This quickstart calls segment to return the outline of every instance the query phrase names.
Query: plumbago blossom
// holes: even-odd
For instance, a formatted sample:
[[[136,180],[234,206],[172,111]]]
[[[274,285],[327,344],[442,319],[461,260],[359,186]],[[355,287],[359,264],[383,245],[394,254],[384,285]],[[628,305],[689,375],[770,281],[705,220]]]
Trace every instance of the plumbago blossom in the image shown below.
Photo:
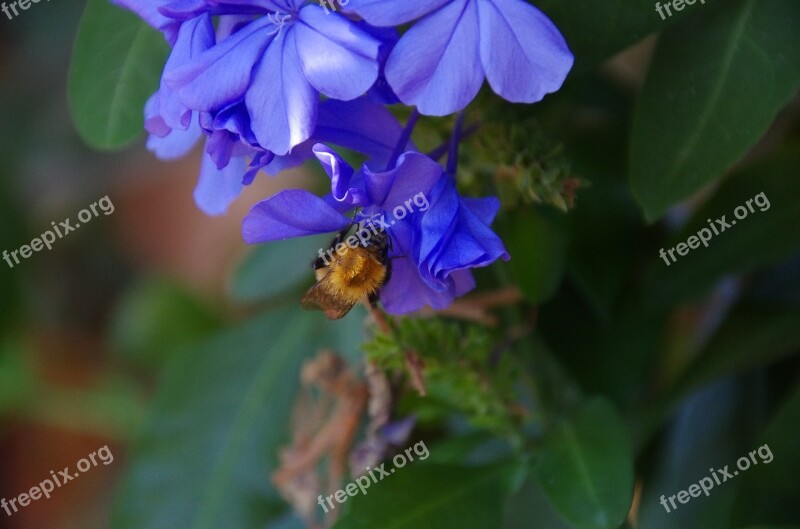
[[[379,26],[395,26],[419,19],[402,37],[389,55],[385,67],[386,80],[403,103],[416,106],[423,115],[445,115],[461,110],[473,100],[486,78],[494,91],[508,101],[523,103],[539,102],[546,94],[559,89],[573,64],[573,57],[564,39],[553,23],[540,11],[524,0],[351,0],[348,6],[370,23]]]
[[[352,222],[345,212],[357,208],[356,222],[369,219],[382,227],[391,237],[392,278],[380,292],[380,299],[388,312],[398,314],[417,310],[427,305],[437,309],[445,308],[457,297],[473,289],[475,282],[470,269],[488,265],[500,258],[508,261],[509,257],[501,239],[489,228],[500,206],[497,198],[470,199],[461,197],[456,190],[454,175],[426,155],[410,150],[391,161],[385,170],[373,170],[367,162],[357,172],[334,151],[320,143],[312,149],[331,179],[331,192],[323,198],[304,190],[286,190],[254,206],[243,222],[243,235],[247,243],[258,243],[341,230]],[[399,218],[392,213],[420,193],[428,199],[429,206],[424,212],[419,210]]]
[[[408,138],[419,115],[446,115],[463,109],[473,100],[485,79],[496,93],[509,101],[531,103],[560,88],[574,61],[561,34],[548,18],[525,0],[352,0],[344,11],[327,13],[320,5],[304,0],[112,0],[160,30],[172,47],[158,90],[146,103],[144,124],[150,135],[147,147],[163,159],[183,157],[201,139],[206,147],[194,199],[206,214],[221,214],[260,171],[272,174],[314,158],[323,165],[331,181],[331,192],[322,198],[303,190],[286,190],[255,205],[243,223],[243,237],[251,244],[340,230],[352,222],[351,212],[356,210],[356,220],[385,217],[413,196],[423,193],[431,204],[426,211],[417,211],[384,227],[391,238],[392,277],[379,295],[388,313],[404,313],[427,306],[441,309],[476,286],[470,270],[510,256],[490,226],[500,206],[496,198],[461,198],[455,184],[460,122],[454,131],[447,169],[415,148]],[[405,131],[383,105],[400,102],[417,107]],[[363,154],[368,161],[355,170],[329,145],[337,145]],[[397,27],[412,23],[401,35]]]

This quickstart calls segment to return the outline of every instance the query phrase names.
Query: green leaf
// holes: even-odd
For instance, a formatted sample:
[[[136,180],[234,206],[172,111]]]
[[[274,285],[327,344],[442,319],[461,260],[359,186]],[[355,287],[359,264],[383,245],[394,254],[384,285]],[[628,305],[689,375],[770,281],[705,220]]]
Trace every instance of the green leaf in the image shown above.
[[[655,401],[649,402],[638,423],[635,434],[637,445],[643,445],[691,392],[711,382],[761,366],[772,364],[795,353],[800,346],[800,308],[752,303],[742,303],[735,307],[694,361],[686,368],[669,390]]]
[[[518,210],[506,227],[501,229],[511,257],[511,266],[520,289],[531,302],[539,303],[551,297],[556,291],[564,274],[567,242],[563,223],[552,214],[533,207]]]
[[[310,284],[314,278],[311,262],[318,257],[319,249],[327,250],[332,236],[323,235],[314,237],[305,237],[267,243],[259,245],[250,252],[241,263],[229,288],[231,294],[236,300],[249,303],[263,300],[281,295],[305,282]]]
[[[135,444],[128,469],[118,492],[110,526],[116,529],[138,528],[159,529],[209,529],[213,528],[244,529],[259,526],[272,514],[277,516],[286,508],[269,483],[270,472],[274,470],[279,444],[285,441],[290,413],[298,384],[302,361],[332,341],[330,328],[343,329],[323,322],[320,315],[299,310],[283,310],[259,317],[246,325],[218,336],[187,354],[177,356],[167,367],[142,435]]]
[[[688,10],[664,21],[655,13],[653,0],[627,0],[623,2],[610,2],[606,0],[574,0],[567,2],[560,0],[538,0],[533,3],[551,18],[565,37],[576,58],[576,69],[583,70],[637,42],[649,34],[693,12]]]
[[[78,131],[84,140],[91,146],[98,149],[113,149],[122,147],[133,140],[143,132],[144,106],[147,99],[158,87],[160,76],[170,48],[161,34],[150,27],[133,14],[113,5],[107,0],[88,0],[87,4],[78,28],[70,67],[68,88],[70,109]]]
[[[611,313],[603,318],[572,288],[563,288],[553,300],[542,307],[538,327],[548,346],[561,363],[576,380],[586,394],[601,394],[606,396],[622,409],[628,409],[644,389],[643,384],[651,364],[654,350],[659,352],[668,315],[666,310],[648,305],[640,287],[627,288]]]
[[[642,478],[644,482],[638,513],[638,527],[650,529],[731,529],[730,516],[741,475],[710,490],[708,498],[704,493],[682,505],[676,496],[683,490],[711,475],[710,469],[720,469],[727,465],[734,467],[737,459],[753,448],[754,432],[763,425],[764,407],[758,391],[764,387],[763,381],[748,377],[740,379],[728,379],[707,387],[688,398],[662,438],[645,453],[646,463],[642,465]]]
[[[692,18],[665,31],[659,43],[635,114],[631,150],[631,180],[633,189],[649,220],[654,220],[673,204],[687,197],[708,183],[722,176],[766,131],[779,111],[791,100],[800,86],[800,17],[795,0],[746,0],[726,4],[725,9],[709,11],[707,16]]]
[[[636,243],[642,244],[646,239],[640,224],[639,214],[631,198],[615,185],[600,184],[581,191],[579,206],[569,215],[570,233],[570,243],[568,251],[568,267],[570,275],[586,294],[601,315],[608,318],[623,294],[623,289],[630,280],[637,252],[642,252]]]
[[[726,320],[692,366],[687,371],[686,377],[681,385],[684,391],[697,387],[714,379],[772,363],[794,353],[800,346],[800,309],[755,305],[743,305],[736,308]]]
[[[462,529],[483,529],[499,527],[502,517],[503,501],[507,492],[509,477],[512,469],[506,465],[476,468],[445,465],[416,464],[402,469],[367,489],[368,495],[359,494],[349,502],[347,514],[335,524],[334,529]]]
[[[520,490],[508,499],[505,505],[502,529],[573,529],[573,526],[566,524],[554,510],[552,505],[536,481],[532,479],[528,479]]]
[[[754,446],[750,450],[760,450],[756,457],[757,464],[752,465],[745,471],[740,471],[741,483],[734,509],[734,528],[759,523],[775,525],[789,525],[798,523],[797,499],[800,498],[800,483],[797,478],[797,471],[800,466],[800,452],[797,447],[800,442],[800,386],[798,386],[786,403],[778,413],[759,441],[758,447]],[[765,460],[769,458],[769,452],[773,456],[769,464]]]
[[[608,529],[618,527],[624,520],[629,510],[633,493],[633,460],[627,428],[619,414],[608,401],[598,398],[590,401],[578,410],[576,414],[556,425],[546,436],[534,462],[533,471],[540,485],[564,519],[580,529]]]
[[[800,249],[800,211],[796,203],[800,195],[800,181],[797,177],[797,169],[800,165],[800,153],[794,144],[772,156],[734,175],[722,185],[712,198],[697,211],[683,229],[664,246],[665,252],[673,248],[676,260],[668,265],[662,258],[654,261],[648,280],[652,301],[668,305],[701,297],[711,289],[717,280],[728,274],[752,271],[758,267],[783,261]],[[724,215],[731,226],[710,239],[707,248],[695,240],[696,247],[681,257],[677,252],[677,244],[684,243],[704,229],[711,235],[708,218],[718,227],[716,220]],[[738,207],[745,207],[746,217],[737,220],[734,214]],[[753,213],[745,206],[749,199]],[[764,197],[752,200],[763,192]]]

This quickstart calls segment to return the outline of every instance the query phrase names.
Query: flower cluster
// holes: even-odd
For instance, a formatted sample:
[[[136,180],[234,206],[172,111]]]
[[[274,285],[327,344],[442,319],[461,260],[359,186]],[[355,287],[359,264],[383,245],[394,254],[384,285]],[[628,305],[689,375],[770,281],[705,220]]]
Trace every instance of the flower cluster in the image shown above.
[[[270,175],[316,157],[331,178],[331,192],[323,198],[301,190],[286,190],[254,206],[242,225],[245,241],[255,243],[340,230],[352,221],[346,214],[353,209],[361,219],[391,211],[419,192],[430,198],[430,209],[407,216],[387,228],[391,241],[392,277],[380,294],[386,310],[400,314],[428,305],[440,309],[475,286],[470,270],[509,257],[501,241],[489,228],[500,205],[495,198],[461,198],[454,185],[460,125],[454,131],[447,169],[415,148],[409,137],[419,114],[441,116],[461,111],[474,99],[486,79],[496,94],[512,102],[531,103],[560,88],[574,60],[561,34],[546,16],[524,0],[349,0],[341,12],[331,12],[307,0],[111,0],[134,12],[162,33],[172,46],[158,90],[146,103],[145,126],[150,135],[148,147],[163,159],[182,157],[200,140],[205,139],[205,151],[194,199],[207,214],[220,215],[261,170]],[[384,105],[396,103],[417,107],[404,129]],[[364,154],[366,161],[357,169],[345,162],[330,144]],[[401,36],[396,28],[410,24]]]

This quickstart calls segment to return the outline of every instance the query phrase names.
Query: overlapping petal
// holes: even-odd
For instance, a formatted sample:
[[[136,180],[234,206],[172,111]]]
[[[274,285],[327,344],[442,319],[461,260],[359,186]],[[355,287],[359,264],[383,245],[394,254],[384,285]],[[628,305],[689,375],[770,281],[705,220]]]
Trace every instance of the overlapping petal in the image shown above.
[[[243,189],[242,178],[246,165],[244,158],[234,158],[222,169],[217,168],[210,156],[204,155],[202,160],[199,180],[193,195],[196,203],[201,210],[208,215],[220,215],[226,212],[231,202],[237,198]]]
[[[362,207],[370,205],[370,201],[365,189],[362,172],[357,175],[353,168],[332,149],[322,144],[316,144],[313,149],[314,154],[321,164],[331,180],[331,192],[329,201],[337,210],[345,211],[354,207]]]
[[[256,70],[253,80],[254,88],[246,92],[245,100],[251,119],[251,126],[260,145],[269,150],[281,155],[289,152],[292,147],[308,139],[314,131],[318,104],[318,94],[305,78],[297,52],[296,34],[292,30],[278,33],[273,42],[266,50]]]
[[[182,103],[176,92],[166,85],[165,78],[169,73],[189,63],[196,57],[212,47],[216,41],[211,16],[201,15],[181,25],[177,39],[165,65],[159,90],[148,102],[146,107],[145,128],[151,133],[163,137],[170,129],[178,129],[185,130],[189,125],[192,115],[192,110]]]
[[[380,0],[352,0],[353,9],[371,23],[379,25],[395,25],[421,17],[400,39],[387,60],[385,70],[386,80],[397,96],[404,103],[417,106],[421,113],[429,115],[446,115],[462,109],[472,101],[486,77],[495,92],[510,101],[532,103],[559,89],[573,65],[574,59],[563,37],[553,23],[539,10],[524,0],[467,0],[384,2]]]
[[[243,98],[251,82],[253,69],[275,36],[270,30],[271,22],[265,17],[249,24],[202,54],[190,63],[165,73],[165,83],[171,88],[177,91],[183,104],[195,110],[214,112]]]
[[[478,10],[475,0],[451,0],[448,4],[420,21],[409,29],[398,42],[388,59],[385,72],[386,79],[397,95],[405,104],[416,106],[421,113],[428,115],[446,115],[464,108],[477,94],[484,80],[479,49],[479,31]]]
[[[196,123],[185,130],[175,129],[168,131],[163,137],[153,134],[148,137],[147,144],[147,148],[159,158],[165,160],[175,160],[186,156],[202,137],[202,130]]]
[[[483,67],[490,85],[496,93],[511,102],[528,103],[539,102],[546,94],[558,91],[572,67],[574,60],[565,40],[553,23],[539,10],[526,2],[518,0],[485,0],[478,2],[481,40],[480,52]]]
[[[372,203],[379,204],[388,211],[400,206],[406,206],[405,202],[419,193],[427,195],[442,176],[443,170],[440,165],[423,154],[415,152],[406,152],[398,159],[396,167],[386,171],[374,172],[367,167],[364,168],[364,177],[366,190]]]
[[[363,17],[367,22],[376,26],[394,26],[404,24],[421,17],[445,5],[449,0],[425,0],[421,1],[407,0],[350,0],[349,7]]]
[[[339,231],[351,221],[335,209],[324,200],[305,190],[285,190],[255,205],[243,221],[242,232],[245,241],[250,244]]]
[[[365,93],[373,84],[377,78],[379,69],[378,60],[380,42],[338,13],[326,14],[316,6],[308,6],[300,11],[299,21],[292,29],[299,44],[297,50],[306,79],[318,91],[330,97],[345,101],[354,99]]]

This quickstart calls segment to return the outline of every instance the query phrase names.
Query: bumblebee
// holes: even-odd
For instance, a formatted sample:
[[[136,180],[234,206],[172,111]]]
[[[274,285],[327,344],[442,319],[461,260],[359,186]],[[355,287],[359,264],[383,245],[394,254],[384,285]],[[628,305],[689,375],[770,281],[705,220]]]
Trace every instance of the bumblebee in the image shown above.
[[[323,254],[322,249],[312,265],[315,271],[316,282],[305,294],[302,299],[302,306],[307,309],[322,309],[328,318],[333,320],[343,318],[356,303],[363,300],[371,303],[375,302],[381,289],[391,278],[391,261],[388,255],[391,244],[388,234],[383,230],[361,228],[358,234],[369,233],[369,237],[347,237],[347,245],[343,242],[353,225],[342,230],[333,240],[328,251]]]

